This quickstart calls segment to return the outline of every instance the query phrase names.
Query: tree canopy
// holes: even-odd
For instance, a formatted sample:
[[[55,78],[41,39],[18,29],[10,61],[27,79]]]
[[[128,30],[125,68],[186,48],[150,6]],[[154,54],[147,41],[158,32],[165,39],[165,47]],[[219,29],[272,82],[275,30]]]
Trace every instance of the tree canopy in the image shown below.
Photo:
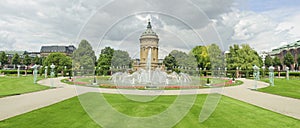
[[[251,48],[248,44],[242,44],[241,46],[234,44],[236,45],[230,46],[229,50],[230,52],[226,57],[227,64],[227,68],[233,70],[237,67],[241,67],[239,68],[248,70],[252,69],[253,66],[256,65],[260,67],[262,64],[261,59],[256,51]]]
[[[112,59],[114,55],[114,49],[113,49],[110,47],[106,47],[100,51],[102,52],[100,53],[99,58],[97,62],[97,67],[99,70],[99,74],[102,75],[106,75],[110,74],[110,67],[112,66],[111,63]],[[117,61],[117,58],[114,60]],[[119,56],[118,54],[117,56]]]
[[[95,53],[92,48],[92,47],[88,41],[86,40],[82,40],[79,45],[77,49],[74,52],[72,56],[74,67],[74,68],[78,70],[79,69],[82,67],[85,69],[93,70],[95,66],[96,58]]]
[[[19,54],[15,53],[12,59],[12,64],[19,65],[17,64],[21,64],[21,60]]]
[[[294,64],[294,59],[293,55],[289,52],[287,52],[287,53],[284,57],[283,62],[285,65],[289,67],[293,64]]]
[[[273,58],[272,60],[271,56],[267,55],[269,56],[266,56],[265,61],[265,66],[268,67],[275,65],[273,63]]]
[[[0,55],[0,61],[2,65],[9,63],[8,62],[8,57],[7,57],[5,52],[1,52]]]
[[[274,67],[275,66],[281,66],[281,62],[279,57],[275,56],[273,60]]]
[[[131,57],[130,57],[128,52],[126,51],[118,50],[114,50],[113,55],[111,62],[111,66],[116,67],[120,67],[125,66],[130,68],[132,67],[131,64],[132,64],[131,61]]]
[[[198,46],[194,47],[191,51],[191,53],[196,59],[197,64],[198,68],[209,68],[210,66],[210,59],[208,54],[207,47],[203,46]]]
[[[207,49],[208,49],[209,58],[210,64],[210,68],[216,70],[219,68],[222,68],[223,70],[224,66],[224,57],[221,50],[218,45],[214,44],[210,44],[212,45],[209,45]]]
[[[175,57],[171,54],[167,54],[169,55],[165,57],[163,61],[164,66],[165,64],[166,70],[174,70],[175,68],[176,65],[177,67],[177,63]]]
[[[23,64],[26,65],[30,65],[32,61],[30,57],[27,55],[26,54],[23,60]]]
[[[55,66],[56,71],[63,71],[65,66],[69,69],[72,67],[72,59],[68,56],[64,55],[66,54],[60,53],[52,53],[44,60],[43,64],[44,66],[48,66],[50,69],[50,65],[53,63],[56,67]]]

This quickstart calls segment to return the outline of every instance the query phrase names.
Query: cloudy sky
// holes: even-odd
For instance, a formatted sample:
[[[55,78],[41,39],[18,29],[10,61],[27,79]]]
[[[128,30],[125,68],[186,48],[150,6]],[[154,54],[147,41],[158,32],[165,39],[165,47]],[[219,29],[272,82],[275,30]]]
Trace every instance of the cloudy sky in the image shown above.
[[[38,51],[42,45],[67,45],[72,44],[77,46],[81,39],[87,39],[92,45],[97,55],[103,47],[110,46],[116,49],[128,50],[132,57],[138,57],[139,43],[139,37],[146,27],[148,19],[151,19],[152,25],[155,32],[159,35],[160,41],[160,59],[173,49],[188,51],[194,46],[215,43],[219,44],[222,49],[226,50],[229,45],[247,43],[257,51],[267,51],[285,44],[300,40],[300,13],[300,0],[171,0],[97,0],[1,0],[0,9],[0,51],[5,50],[15,50]]]

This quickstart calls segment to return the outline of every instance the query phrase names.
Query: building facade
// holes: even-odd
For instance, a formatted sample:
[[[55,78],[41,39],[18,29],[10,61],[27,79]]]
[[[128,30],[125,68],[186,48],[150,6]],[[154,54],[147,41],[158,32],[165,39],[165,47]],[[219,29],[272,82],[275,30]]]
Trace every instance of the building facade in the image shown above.
[[[72,54],[76,49],[76,47],[72,45],[68,45],[70,46],[42,46],[40,52],[40,56],[43,57],[47,57],[49,54],[59,52],[59,53],[63,53],[69,56],[73,55]]]
[[[294,59],[294,64],[292,65],[290,65],[292,71],[293,69],[294,71],[295,67],[300,67],[297,64],[297,59],[299,55],[300,57],[300,40],[297,41],[289,44],[288,44],[278,48],[274,49],[270,52],[269,53],[270,56],[274,58],[276,56],[280,58],[282,65],[282,67],[285,67],[284,63],[283,65],[284,56],[289,52],[293,55]]]
[[[159,48],[158,46],[159,40],[158,36],[152,29],[151,23],[149,20],[146,31],[141,34],[139,41],[140,39],[140,59],[136,59],[134,63],[134,70],[138,70],[140,68],[146,69],[148,60],[152,61],[151,62],[151,69],[159,68],[163,65],[159,62],[158,55]]]

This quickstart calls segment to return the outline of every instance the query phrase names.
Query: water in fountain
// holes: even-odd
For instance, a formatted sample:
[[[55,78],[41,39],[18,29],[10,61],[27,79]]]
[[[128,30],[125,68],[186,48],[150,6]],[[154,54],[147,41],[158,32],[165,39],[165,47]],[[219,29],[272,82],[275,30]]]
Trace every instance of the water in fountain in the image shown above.
[[[111,76],[111,80],[117,87],[120,86],[142,86],[154,88],[164,88],[165,86],[172,85],[188,85],[191,81],[191,80],[190,76],[184,73],[180,73],[178,74],[175,72],[168,74],[160,68],[157,68],[152,70],[151,60],[152,56],[152,52],[151,47],[148,52],[148,54],[146,64],[146,68],[144,69],[140,69],[137,71],[130,74],[126,72],[119,72],[115,73]]]

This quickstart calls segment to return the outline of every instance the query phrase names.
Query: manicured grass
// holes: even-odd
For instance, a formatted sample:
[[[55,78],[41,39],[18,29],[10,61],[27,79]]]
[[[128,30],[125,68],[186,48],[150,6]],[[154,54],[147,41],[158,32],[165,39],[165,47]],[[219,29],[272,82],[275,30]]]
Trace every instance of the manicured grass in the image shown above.
[[[8,76],[4,77],[0,77],[0,97],[10,96],[13,95],[17,95],[32,92],[48,89],[50,87],[43,86],[38,84],[34,84],[33,81],[33,76],[24,76],[19,78],[17,77],[11,77]],[[38,77],[38,80],[43,79],[40,77]]]
[[[195,103],[187,114],[175,127],[181,128],[210,127],[226,127],[230,128],[235,127],[251,127],[255,128],[274,127],[279,128],[296,127],[300,127],[300,121],[296,119],[289,117],[267,110],[255,106],[223,96],[213,114],[207,120],[202,123],[199,123],[199,114],[207,95],[198,95]],[[43,127],[48,128],[94,128],[99,127],[85,112],[80,103],[77,97],[75,97],[68,100],[34,111],[18,116],[2,121],[0,121],[0,128],[39,128]],[[141,117],[149,116],[155,114],[157,114],[167,109],[169,105],[173,103],[174,99],[178,96],[160,96],[153,101],[144,103],[130,100],[121,95],[107,94],[103,94],[108,102],[118,111],[130,116]],[[89,103],[95,103],[96,99],[94,97],[102,94],[96,93],[88,93],[81,96],[80,98],[87,98]],[[116,123],[120,121],[113,118],[106,119]],[[102,111],[97,111],[94,113],[105,114],[106,108]],[[169,119],[178,115],[170,115]],[[153,123],[153,127],[155,127],[155,123]],[[89,107],[96,107],[92,105]],[[101,108],[103,106],[97,106]]]
[[[282,78],[280,79],[278,78],[274,80],[274,85],[276,86],[271,86],[264,88],[258,89],[259,91],[273,94],[278,95],[289,97],[293,98],[300,99],[300,79],[296,78],[293,78],[289,80]],[[269,79],[264,79],[261,81],[268,82],[269,82]]]

